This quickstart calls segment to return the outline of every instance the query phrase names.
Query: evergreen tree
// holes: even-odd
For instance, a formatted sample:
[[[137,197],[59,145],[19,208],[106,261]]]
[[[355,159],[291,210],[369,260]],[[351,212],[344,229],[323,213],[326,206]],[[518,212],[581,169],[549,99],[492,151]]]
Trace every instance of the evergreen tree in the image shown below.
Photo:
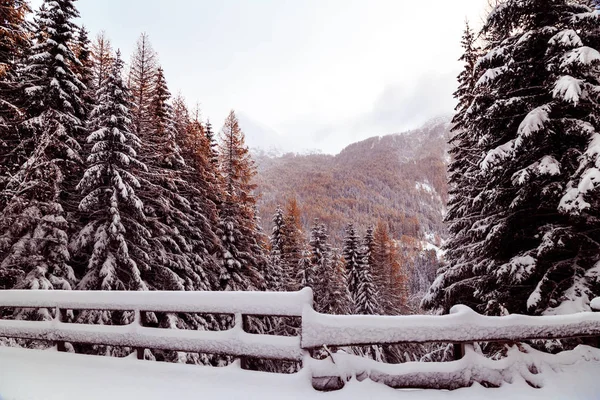
[[[81,97],[84,103],[84,113],[83,117],[85,120],[91,111],[94,105],[95,89],[93,73],[93,62],[91,48],[91,43],[88,37],[88,33],[84,26],[79,29],[77,40],[74,49],[75,54],[79,63],[74,67],[74,71],[87,90],[81,92]]]
[[[316,274],[313,265],[311,261],[312,253],[308,250],[303,250],[301,253],[301,257],[298,264],[297,271],[296,280],[298,284],[298,288],[301,289],[308,287],[313,288],[315,287],[315,280]]]
[[[72,0],[46,0],[36,19],[43,22],[38,26],[36,37],[38,41],[29,51],[30,55],[19,73],[26,83],[23,88],[24,108],[27,112],[26,118],[19,128],[22,136],[19,146],[26,160],[15,174],[4,186],[1,196],[5,205],[0,220],[0,284],[3,288],[70,289],[76,280],[69,264],[68,230],[63,201],[65,178],[77,171],[82,161],[79,155],[80,145],[76,140],[82,129],[81,115],[84,107],[79,94],[85,88],[70,67],[79,63],[70,46],[77,28],[72,20],[79,17]]]
[[[219,151],[218,147],[219,147],[216,136],[213,131],[212,125],[209,119],[207,119],[206,123],[204,128],[206,137],[208,141],[209,147],[208,146],[209,154],[209,159],[216,167],[219,163]]]
[[[378,300],[378,294],[374,283],[370,265],[367,263],[360,263],[358,266],[358,278],[356,284],[356,294],[354,300],[356,314],[372,315],[376,315],[380,314],[380,306]]]
[[[520,1],[508,0],[495,8],[488,18],[483,30],[487,43],[476,67],[476,95],[463,121],[478,145],[467,159],[474,166],[472,182],[476,196],[466,193],[470,200],[448,217],[453,227],[448,256],[449,266],[441,271],[422,305],[447,312],[453,304],[466,304],[480,312],[493,315],[512,313],[548,314],[565,313],[586,309],[588,300],[598,293],[599,237],[594,227],[599,223],[597,182],[599,178],[597,137],[600,129],[600,111],[597,94],[600,89],[598,67],[600,60],[600,22],[595,11],[585,1],[543,0]]]
[[[123,65],[118,52],[113,67],[100,87],[98,94],[99,103],[92,113],[94,124],[98,129],[89,135],[88,141],[93,147],[87,161],[87,169],[78,187],[86,195],[79,206],[87,223],[77,237],[73,247],[77,253],[85,254],[87,262],[85,274],[78,287],[85,290],[147,290],[148,287],[142,276],[150,271],[148,264],[149,239],[150,233],[145,226],[145,216],[142,202],[136,193],[141,188],[139,172],[146,170],[146,166],[136,158],[141,145],[139,138],[130,131],[130,95],[121,77]]]
[[[346,229],[346,237],[344,242],[343,255],[346,267],[346,273],[348,277],[348,289],[354,302],[356,302],[358,298],[358,284],[360,280],[360,275],[362,270],[361,266],[362,258],[360,252],[360,243],[353,224],[349,223]]]
[[[366,234],[361,254],[361,262],[357,264],[358,270],[355,293],[353,295],[355,313],[369,315],[377,315],[381,313],[381,306],[379,303],[379,294],[376,287],[372,271],[373,259],[373,253],[375,244],[372,227],[369,227]]]
[[[205,209],[195,209],[202,195],[186,178],[192,173],[191,167],[186,165],[177,139],[186,133],[177,131],[172,107],[169,103],[170,95],[162,69],[157,68],[150,105],[147,111],[147,122],[140,136],[142,141],[141,160],[148,166],[148,172],[143,174],[141,198],[145,206],[145,212],[149,220],[148,227],[151,233],[151,266],[153,271],[152,278],[148,282],[151,287],[158,290],[209,290],[211,286],[210,278],[207,270],[211,262],[209,250],[216,239],[210,227],[207,227]],[[164,322],[172,325],[176,319],[172,318]]]
[[[186,167],[180,172],[181,176],[188,183],[183,194],[190,202],[191,208],[195,215],[195,224],[202,232],[201,249],[196,250],[196,253],[203,254],[206,259],[205,269],[210,281],[211,288],[219,288],[218,274],[211,256],[219,257],[224,253],[220,242],[218,206],[224,196],[217,164],[210,163],[209,145],[203,126],[197,118],[191,118],[183,100],[179,95],[174,101],[173,110],[176,135],[176,140],[181,150],[181,154],[185,162]]]
[[[351,295],[348,289],[348,281],[345,264],[341,255],[336,251],[330,250],[331,254],[331,260],[327,269],[323,270],[324,274],[322,276],[324,282],[328,282],[326,289],[325,309],[327,313],[339,315],[346,315],[351,313],[353,308]]]
[[[309,282],[312,281],[314,295],[315,309],[320,312],[334,314],[346,314],[350,312],[351,304],[350,295],[347,288],[347,280],[344,265],[341,258],[331,247],[328,241],[328,237],[327,228],[316,219],[314,225],[311,231],[310,245],[311,249],[311,268],[310,273],[303,272]]]
[[[221,138],[219,150],[221,171],[225,192],[223,202],[220,208],[220,229],[222,233],[222,240],[225,250],[223,255],[220,276],[220,289],[225,290],[241,290],[258,289],[264,287],[264,279],[262,275],[266,262],[260,242],[260,237],[255,208],[256,202],[253,192],[255,188],[252,180],[256,173],[255,166],[248,149],[244,142],[244,136],[234,111],[231,111],[221,132]]]
[[[284,274],[284,269],[283,265],[285,256],[284,249],[284,239],[285,226],[283,210],[279,205],[273,218],[273,226],[272,233],[270,237],[270,254],[269,267],[266,278],[267,282],[267,288],[273,291],[281,291],[285,289]]]

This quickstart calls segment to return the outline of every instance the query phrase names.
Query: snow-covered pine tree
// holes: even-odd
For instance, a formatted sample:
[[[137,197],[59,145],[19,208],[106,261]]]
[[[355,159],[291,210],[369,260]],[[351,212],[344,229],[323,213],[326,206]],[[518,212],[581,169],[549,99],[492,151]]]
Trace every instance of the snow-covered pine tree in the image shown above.
[[[366,231],[363,241],[362,254],[362,262],[368,264],[372,269],[375,262],[374,258],[375,250],[375,242],[374,233],[375,229],[373,226],[369,226]]]
[[[347,287],[347,281],[344,264],[340,255],[334,251],[329,243],[329,237],[327,232],[327,228],[316,219],[311,230],[311,235],[309,244],[311,249],[311,266],[310,270],[304,272],[305,279],[312,281],[312,286],[314,293],[314,301],[316,310],[323,313],[338,314],[346,314],[350,312],[351,308],[351,299]]]
[[[2,288],[59,289],[70,289],[74,283],[75,277],[69,263],[67,224],[62,200],[65,178],[78,169],[82,162],[79,155],[80,145],[76,139],[82,129],[82,122],[79,118],[82,114],[83,104],[79,96],[84,87],[70,67],[79,63],[70,46],[77,29],[72,19],[79,17],[72,0],[46,0],[38,14],[37,42],[29,51],[29,56],[19,73],[25,83],[22,89],[26,119],[19,126],[23,136],[20,145],[26,160],[4,188],[1,195],[6,204],[0,218],[0,279]]]
[[[354,302],[354,313],[361,315],[378,315],[382,311],[377,298],[378,294],[374,284],[370,266],[368,263],[361,263],[359,266],[359,270],[357,286]],[[363,354],[370,358],[381,361],[383,357],[383,352],[380,346],[367,346],[360,349]]]
[[[268,269],[265,278],[268,290],[275,291],[285,291],[284,272],[284,258],[285,260],[284,245],[285,219],[282,207],[278,206],[272,220],[273,224],[272,232],[269,239],[270,243],[270,252]]]
[[[174,101],[173,106],[175,129],[177,133],[176,139],[186,166],[180,173],[182,179],[188,183],[184,195],[190,202],[192,210],[195,214],[196,224],[202,232],[202,248],[195,252],[210,256],[205,266],[210,282],[211,288],[219,288],[218,268],[211,256],[220,257],[223,251],[219,237],[219,227],[218,206],[224,196],[217,164],[213,164],[210,160],[211,157],[209,143],[205,135],[204,128],[200,120],[195,117],[191,118],[182,98],[178,96]]]
[[[321,279],[321,272],[325,265],[329,264],[330,253],[328,253],[327,236],[326,232],[322,232],[324,228],[316,218],[311,229],[309,241],[310,251],[310,268],[301,268],[300,272],[303,274],[302,280],[313,289],[314,297],[315,310],[320,311],[324,309],[324,283]]]
[[[301,257],[299,261],[298,268],[298,272],[296,276],[296,280],[298,283],[300,289],[307,287],[314,288],[314,280],[315,272],[311,260],[312,255],[310,250],[306,249],[301,252]]]
[[[326,304],[325,308],[327,313],[338,315],[346,315],[351,313],[353,308],[351,295],[348,289],[348,281],[345,264],[343,258],[338,250],[329,249],[331,256],[331,260],[328,266],[329,268],[323,271],[322,277],[327,284],[326,289]]]
[[[466,304],[480,312],[493,315],[510,313],[559,314],[588,309],[588,299],[599,293],[599,234],[595,228],[599,222],[598,181],[600,110],[598,101],[600,58],[600,15],[585,1],[551,0],[507,0],[496,7],[489,16],[483,30],[487,40],[485,52],[476,65],[476,96],[465,116],[464,123],[477,141],[477,149],[467,160],[475,166],[474,184],[477,195],[449,218],[454,227],[449,252],[449,266],[442,270],[423,302],[425,307],[446,311],[455,304]]]
[[[155,290],[209,290],[211,286],[206,268],[212,261],[209,256],[210,241],[217,241],[210,228],[205,222],[201,209],[194,209],[191,205],[198,205],[197,199],[202,195],[184,178],[190,167],[185,164],[177,138],[186,133],[177,131],[170,102],[170,95],[162,69],[158,68],[156,73],[152,98],[147,115],[148,121],[140,136],[142,141],[141,158],[148,168],[148,172],[143,174],[141,198],[149,221],[148,228],[152,234],[151,243],[151,266],[153,270],[152,278],[147,282]]]
[[[355,314],[374,315],[381,314],[382,309],[379,303],[379,294],[373,278],[372,269],[372,253],[374,245],[373,228],[368,228],[361,254],[361,262],[357,264],[358,271],[356,281],[356,288],[353,295],[354,307]]]
[[[96,91],[106,78],[114,61],[113,58],[113,51],[110,40],[107,37],[105,32],[101,31],[96,37],[91,46],[92,72],[93,74],[93,84],[92,86]]]
[[[133,107],[132,111],[134,128],[136,134],[141,137],[143,133],[149,131],[150,121],[150,109],[154,91],[158,67],[157,54],[153,49],[147,34],[143,33],[138,40],[131,61],[129,75],[129,83],[133,96]]]
[[[377,315],[381,314],[382,309],[379,303],[379,295],[374,282],[370,262],[369,264],[370,252],[365,245],[362,262],[357,265],[359,269],[355,295],[353,299],[354,306],[353,313],[360,315]],[[386,354],[390,353],[390,349],[386,347],[385,351],[382,346],[375,345],[358,347],[354,349],[358,354],[363,356],[380,362],[386,360]]]
[[[456,108],[456,113],[452,121],[454,125],[452,129],[453,136],[450,142],[450,153],[452,161],[449,167],[449,191],[448,212],[446,217],[452,237],[446,244],[446,259],[451,260],[455,258],[455,254],[460,254],[463,246],[468,244],[468,239],[465,228],[472,225],[477,216],[473,215],[469,218],[464,218],[465,213],[479,193],[479,189],[476,184],[476,178],[478,171],[478,164],[474,161],[478,156],[478,138],[468,120],[471,106],[477,94],[478,89],[476,85],[480,71],[475,69],[481,52],[475,45],[475,35],[467,22],[461,43],[464,52],[460,59],[464,64],[463,70],[458,77],[459,86],[453,97],[458,101]]]
[[[85,195],[79,207],[86,225],[76,237],[72,247],[75,254],[84,255],[87,263],[85,273],[77,288],[84,290],[149,290],[143,276],[149,273],[149,242],[150,232],[145,228],[146,220],[142,202],[136,192],[141,188],[139,174],[147,168],[137,157],[141,144],[139,138],[131,131],[130,94],[122,79],[123,63],[118,52],[114,64],[98,91],[98,104],[92,112],[92,118],[97,129],[89,135],[88,141],[92,146],[91,152],[87,160],[87,169],[78,187]],[[110,324],[109,313],[95,313],[97,322]]]
[[[82,99],[82,107],[78,116],[82,122],[82,128],[77,131],[75,138],[82,147],[81,154],[89,155],[91,149],[86,144],[89,133],[96,129],[90,125],[89,117],[95,106],[96,98],[96,91],[93,85],[93,76],[90,43],[87,30],[83,27],[78,27],[76,36],[74,36],[71,47],[77,59],[77,63],[72,64],[72,68],[78,79],[84,85],[78,96]],[[74,234],[80,230],[82,226],[78,224],[81,219],[79,213],[79,206],[82,199],[81,192],[77,187],[84,173],[84,165],[74,165],[69,174],[65,177],[64,188],[61,200],[66,213],[66,218],[70,225],[69,235]],[[77,268],[77,262],[73,262],[72,267]]]
[[[219,148],[218,150],[219,145],[211,123],[208,118],[204,127],[205,134],[209,144],[208,150],[209,150],[210,157],[209,159],[214,166],[217,167],[219,163]]]
[[[346,236],[344,242],[343,253],[346,269],[346,274],[348,278],[348,290],[351,294],[352,300],[355,303],[358,297],[358,284],[360,280],[360,275],[362,270],[361,266],[362,258],[360,252],[360,241],[353,224],[351,223],[346,226]]]
[[[84,103],[84,119],[90,113],[94,106],[94,102],[95,92],[97,88],[94,84],[93,67],[93,62],[91,48],[91,43],[88,37],[88,32],[85,27],[81,26],[79,30],[76,42],[74,46],[74,52],[79,62],[78,64],[73,66],[74,71],[87,90],[82,90],[81,97]]]
[[[220,229],[222,233],[222,240],[225,251],[222,258],[220,278],[220,290],[249,290],[260,289],[264,287],[264,278],[262,274],[266,263],[262,247],[255,212],[256,201],[253,192],[255,187],[252,180],[257,171],[248,149],[244,142],[244,136],[235,113],[231,111],[222,129],[219,149],[221,173],[225,190],[225,195],[220,210]]]

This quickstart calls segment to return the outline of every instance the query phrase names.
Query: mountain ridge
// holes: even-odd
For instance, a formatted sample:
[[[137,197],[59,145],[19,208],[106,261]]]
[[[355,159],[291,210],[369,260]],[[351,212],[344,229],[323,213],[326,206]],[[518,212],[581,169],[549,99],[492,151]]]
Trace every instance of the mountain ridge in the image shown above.
[[[270,226],[270,219],[278,204],[284,204],[289,197],[297,197],[303,212],[303,224],[307,229],[316,217],[328,226],[335,243],[341,241],[345,224],[352,222],[362,231],[380,219],[388,222],[392,233],[398,238],[405,234],[420,239],[436,237],[433,244],[439,245],[446,232],[443,220],[447,198],[446,167],[448,160],[447,145],[451,125],[449,117],[440,117],[427,122],[423,127],[405,132],[382,136],[375,136],[349,145],[336,155],[322,154],[303,154],[289,153],[272,157],[266,152],[254,152],[258,168],[257,187],[260,215],[264,226]]]

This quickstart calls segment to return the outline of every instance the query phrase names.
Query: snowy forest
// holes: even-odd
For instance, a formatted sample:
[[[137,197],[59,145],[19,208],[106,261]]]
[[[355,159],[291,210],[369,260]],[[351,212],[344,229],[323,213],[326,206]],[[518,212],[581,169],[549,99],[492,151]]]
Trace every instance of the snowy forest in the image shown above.
[[[455,95],[458,105],[449,132],[448,182],[442,159],[428,158],[427,170],[443,204],[441,210],[413,199],[420,213],[395,209],[394,218],[364,217],[378,209],[370,206],[352,216],[353,205],[333,216],[307,220],[307,208],[294,196],[271,197],[267,209],[258,209],[257,168],[234,110],[222,124],[205,118],[180,95],[173,95],[149,36],[141,33],[133,54],[123,54],[112,46],[108,33],[90,34],[80,23],[76,0],[45,0],[39,10],[32,10],[25,0],[0,1],[0,290],[207,291],[296,291],[308,286],[314,290],[315,310],[326,314],[386,315],[448,313],[454,305],[466,305],[483,315],[557,315],[589,310],[589,301],[600,294],[600,99],[600,13],[595,0],[504,0],[492,7],[480,31],[466,27],[462,41],[464,70],[459,76]],[[393,345],[352,348],[350,352],[390,363],[442,360],[450,353],[447,346]],[[162,313],[144,313],[145,326],[195,330],[222,330],[232,326],[232,316]],[[296,335],[299,321],[281,317],[254,317],[245,322],[249,332]],[[68,314],[69,322],[120,325],[132,318],[127,312],[81,311]],[[146,358],[221,366],[230,360],[210,355],[147,351]],[[54,311],[47,309],[0,310],[1,318],[50,320]],[[75,346],[71,351],[123,355],[124,349]],[[255,369],[294,370],[298,367],[256,362]],[[421,242],[432,236],[442,251],[426,251]],[[423,165],[413,165],[409,173],[422,173]],[[434,191],[420,183],[421,193]],[[549,351],[562,344],[547,343]],[[386,169],[385,162],[372,168]]]

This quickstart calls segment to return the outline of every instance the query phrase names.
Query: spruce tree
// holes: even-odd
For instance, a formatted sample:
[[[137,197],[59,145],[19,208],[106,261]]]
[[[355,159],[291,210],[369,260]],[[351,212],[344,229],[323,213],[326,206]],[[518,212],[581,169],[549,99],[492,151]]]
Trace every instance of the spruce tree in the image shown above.
[[[358,284],[360,280],[361,266],[362,258],[360,252],[360,243],[353,224],[349,223],[346,229],[346,234],[343,251],[343,256],[345,263],[348,280],[348,289],[354,302],[357,302],[358,292]]]
[[[316,274],[311,260],[312,256],[311,251],[306,249],[301,252],[301,257],[298,263],[296,281],[298,285],[298,289],[302,289],[308,287],[315,289],[315,283]]]
[[[208,141],[209,159],[214,166],[217,166],[219,163],[219,154],[217,137],[213,131],[212,125],[209,119],[207,119],[206,123],[204,128],[206,137]]]
[[[263,253],[255,209],[256,202],[253,192],[256,186],[251,182],[256,173],[256,168],[244,140],[244,136],[235,113],[231,111],[222,129],[219,149],[221,174],[225,191],[223,202],[220,208],[220,227],[223,246],[225,250],[222,259],[220,278],[220,290],[244,290],[259,289],[264,287],[264,279],[263,274],[266,261]]]
[[[357,314],[372,315],[376,315],[380,313],[380,306],[378,300],[378,295],[372,276],[370,265],[361,263],[358,268],[359,269],[356,292],[354,301],[355,305],[355,311]]]
[[[600,110],[597,93],[600,89],[598,69],[600,64],[600,18],[586,1],[546,0],[517,1],[507,0],[492,11],[483,29],[487,44],[476,66],[475,96],[464,118],[464,123],[477,146],[465,159],[474,166],[471,179],[474,194],[466,193],[467,201],[449,216],[452,227],[452,237],[448,246],[448,267],[442,270],[423,303],[425,307],[447,311],[455,304],[465,304],[483,313],[494,315],[511,313],[558,314],[587,309],[588,300],[598,294],[599,237],[595,227],[599,221],[596,183],[599,179],[597,138],[600,127]]]
[[[149,273],[149,245],[148,240],[150,233],[145,226],[146,220],[143,204],[136,192],[141,189],[139,173],[146,170],[146,166],[136,158],[141,145],[139,138],[131,131],[130,94],[121,77],[123,65],[118,52],[113,66],[98,92],[98,104],[91,114],[97,128],[87,139],[92,146],[91,153],[87,160],[87,169],[78,187],[86,195],[79,206],[86,224],[79,234],[73,246],[77,254],[84,254],[87,261],[85,274],[78,286],[82,290],[147,290],[148,286],[144,280],[143,275]]]
[[[382,310],[379,301],[379,296],[372,272],[374,243],[373,228],[369,228],[365,237],[364,243],[361,254],[361,262],[357,264],[358,269],[355,292],[353,294],[354,308],[355,314],[376,315],[380,314]]]
[[[186,133],[177,131],[172,107],[170,103],[170,95],[162,69],[158,68],[152,86],[151,98],[140,137],[142,144],[140,158],[147,166],[149,170],[142,175],[142,191],[139,195],[145,206],[145,211],[149,221],[148,228],[151,233],[151,264],[153,271],[152,279],[148,282],[152,288],[159,290],[207,290],[212,286],[206,269],[211,262],[209,251],[211,242],[215,241],[214,235],[206,223],[203,209],[195,209],[202,194],[187,180],[191,167],[186,165],[177,139]]]
[[[338,253],[331,247],[326,227],[316,219],[314,225],[311,231],[310,243],[311,253],[311,268],[309,273],[304,272],[307,279],[311,281],[314,294],[315,309],[320,312],[334,314],[348,314],[351,308],[351,302],[350,295],[347,288],[347,279],[343,262]]]
[[[285,290],[284,273],[284,266],[283,266],[285,257],[284,248],[284,244],[285,220],[282,207],[278,206],[272,220],[273,224],[272,233],[270,237],[270,248],[269,267],[265,278],[267,282],[267,289],[274,291],[281,291]]]
[[[185,162],[185,167],[180,172],[180,177],[188,183],[182,189],[182,193],[189,201],[194,214],[195,224],[201,232],[201,239],[197,244],[196,254],[201,254],[205,261],[204,265],[210,281],[210,288],[218,288],[218,271],[213,260],[213,256],[219,257],[224,253],[219,237],[219,226],[218,206],[224,196],[217,166],[210,161],[210,153],[209,144],[202,124],[197,118],[191,118],[182,98],[178,95],[173,104],[173,111],[176,136],[176,141],[181,150],[181,154]]]
[[[70,66],[80,64],[70,47],[77,29],[72,20],[79,16],[72,0],[46,0],[36,19],[41,22],[36,31],[37,42],[29,51],[29,56],[19,73],[25,83],[22,88],[26,117],[19,127],[22,138],[19,144],[26,160],[4,186],[1,196],[5,205],[0,220],[0,284],[3,288],[70,289],[76,279],[69,264],[68,229],[63,198],[65,194],[65,179],[78,170],[82,162],[79,155],[80,145],[77,140],[83,128],[80,118],[83,114],[84,105],[79,95],[85,88]]]

